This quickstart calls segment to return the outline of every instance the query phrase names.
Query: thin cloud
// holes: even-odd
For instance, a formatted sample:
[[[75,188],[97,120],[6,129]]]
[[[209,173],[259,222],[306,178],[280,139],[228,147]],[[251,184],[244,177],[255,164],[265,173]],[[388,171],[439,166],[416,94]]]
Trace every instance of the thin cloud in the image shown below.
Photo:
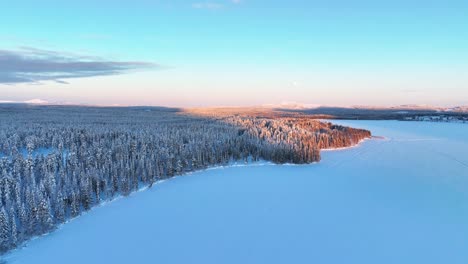
[[[223,8],[224,6],[222,4],[211,2],[200,2],[192,4],[192,7],[196,9],[201,9],[214,10],[218,10]]]
[[[222,2],[224,3],[212,1],[198,2],[192,4],[192,7],[196,9],[213,10],[218,10],[226,8],[224,7],[228,8],[230,4],[231,5],[237,5],[243,3],[243,0],[230,0],[226,1]]]
[[[74,54],[25,47],[18,50],[0,50],[0,84],[33,83],[38,83],[42,81],[54,81],[60,83],[66,83],[63,79],[113,75],[123,74],[129,72],[152,68],[159,68],[159,65],[147,62],[131,61],[117,61],[107,60],[96,57],[74,55]]]

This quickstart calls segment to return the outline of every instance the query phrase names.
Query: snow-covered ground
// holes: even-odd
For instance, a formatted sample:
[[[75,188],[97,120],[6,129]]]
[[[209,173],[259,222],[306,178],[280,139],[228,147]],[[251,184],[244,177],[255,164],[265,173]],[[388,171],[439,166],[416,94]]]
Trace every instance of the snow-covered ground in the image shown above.
[[[51,153],[55,151],[57,149],[51,148],[38,148],[31,153],[33,157],[40,156],[38,155],[46,156]],[[28,153],[27,149],[24,148],[19,151],[24,158],[28,157]],[[4,155],[6,154],[0,152],[0,158],[6,157],[8,155]],[[8,157],[11,158],[11,157],[12,156]]]
[[[463,123],[468,123],[468,116],[466,115],[451,116],[445,115],[435,115],[431,116],[419,116],[405,117],[404,120],[409,121],[418,121],[437,122],[442,122]]]
[[[6,263],[114,263],[269,263],[356,263],[361,264],[468,263],[468,128],[467,124],[386,121],[333,121],[341,124],[370,129],[374,135],[384,138],[367,140],[358,147],[342,150],[324,152],[320,163],[303,166],[261,164],[212,169],[168,180],[149,189],[97,208],[64,225],[57,231],[29,242],[26,246],[5,256]]]

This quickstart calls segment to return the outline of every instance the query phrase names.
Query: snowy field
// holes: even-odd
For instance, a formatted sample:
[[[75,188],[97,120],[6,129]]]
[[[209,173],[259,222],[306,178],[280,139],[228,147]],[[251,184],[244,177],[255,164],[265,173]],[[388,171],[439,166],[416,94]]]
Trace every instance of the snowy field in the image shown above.
[[[323,152],[322,162],[306,166],[261,164],[213,169],[171,179],[146,190],[97,208],[69,222],[53,233],[30,241],[26,246],[5,256],[6,263],[43,263],[48,264],[77,263],[204,263],[322,263],[393,264],[468,263],[468,124],[384,121],[339,121],[340,124],[370,129],[374,135],[385,137],[365,141],[360,146],[344,150]]]

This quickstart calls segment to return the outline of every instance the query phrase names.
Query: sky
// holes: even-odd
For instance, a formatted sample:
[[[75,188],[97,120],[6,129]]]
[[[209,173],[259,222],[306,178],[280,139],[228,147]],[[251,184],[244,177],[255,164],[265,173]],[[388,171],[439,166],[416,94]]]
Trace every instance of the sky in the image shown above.
[[[50,0],[15,0],[0,8],[0,101],[21,101],[39,99],[51,102],[102,105],[152,105],[186,107],[197,106],[243,106],[294,102],[322,105],[346,106],[357,105],[389,106],[407,104],[420,104],[442,106],[468,105],[468,0],[425,1],[415,0],[372,1],[368,0],[295,0],[283,1],[249,0],[176,0],[172,1],[142,0],[90,0],[72,1]]]

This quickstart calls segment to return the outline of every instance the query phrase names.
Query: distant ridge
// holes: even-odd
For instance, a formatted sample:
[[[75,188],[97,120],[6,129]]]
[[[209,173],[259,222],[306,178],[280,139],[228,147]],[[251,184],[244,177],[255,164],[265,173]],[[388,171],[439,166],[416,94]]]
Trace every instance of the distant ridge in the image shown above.
[[[367,110],[375,110],[398,111],[406,111],[410,110],[417,111],[425,111],[448,112],[455,112],[468,113],[468,106],[442,107],[427,105],[422,105],[410,104],[394,106],[372,106],[364,105],[342,106],[334,106],[306,104],[280,104],[278,105],[270,105],[274,108],[278,108],[288,110],[301,110],[326,109],[344,109]]]
[[[45,100],[39,99],[30,99],[32,100],[20,101],[4,100],[0,100],[0,103],[5,104],[45,104],[49,104],[49,102]]]
[[[464,113],[468,113],[468,105],[463,106],[443,107],[420,104],[408,104],[393,106],[383,106],[361,105],[344,106],[324,105],[307,103],[293,102],[286,101],[278,104],[265,104],[254,106],[218,106],[196,107],[187,107],[188,109],[193,108],[204,108],[208,109],[223,108],[252,108],[250,109],[258,108],[292,110],[310,110],[325,109],[372,110],[397,111],[428,111],[443,112]],[[52,102],[38,98],[22,101],[6,100],[0,100],[0,104],[18,104],[41,105],[52,105],[75,106],[106,107],[128,107],[139,108],[144,107],[148,108],[157,107],[162,107],[155,105],[130,105],[108,104],[90,104],[66,102]],[[184,107],[168,107],[164,106],[163,108],[186,108]]]

